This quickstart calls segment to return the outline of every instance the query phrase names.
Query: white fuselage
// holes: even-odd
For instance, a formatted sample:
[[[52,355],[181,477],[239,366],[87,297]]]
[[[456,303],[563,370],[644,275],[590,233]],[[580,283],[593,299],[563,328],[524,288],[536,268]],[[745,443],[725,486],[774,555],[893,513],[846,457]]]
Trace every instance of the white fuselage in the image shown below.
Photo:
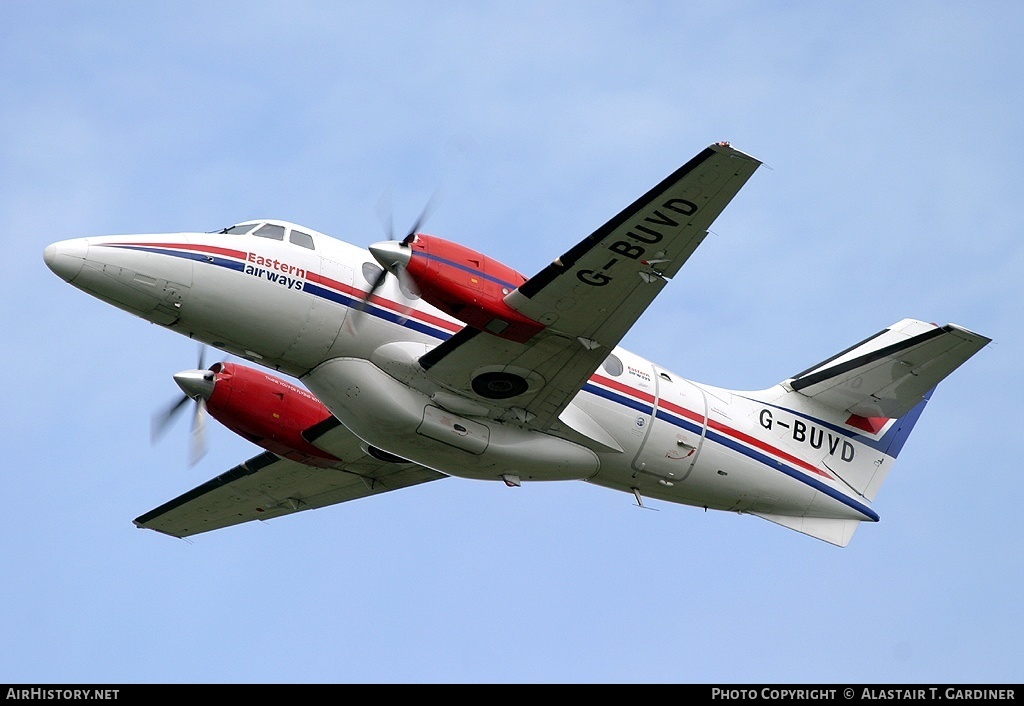
[[[366,305],[361,302],[379,268],[366,250],[292,224],[283,227],[312,235],[314,247],[246,235],[197,233],[89,238],[55,244],[46,250],[46,263],[66,280],[93,295],[137,315],[229,353],[299,378],[360,440],[453,477],[495,480],[511,475],[526,480],[581,480],[644,497],[721,510],[871,521],[878,517],[842,480],[845,473],[886,466],[892,461],[871,438],[845,432],[839,414],[828,409],[791,411],[780,402],[786,391],[781,385],[758,392],[733,392],[692,382],[617,347],[547,434],[488,419],[476,402],[440,391],[429,393],[416,358],[464,326],[420,299],[408,299],[391,276]]]

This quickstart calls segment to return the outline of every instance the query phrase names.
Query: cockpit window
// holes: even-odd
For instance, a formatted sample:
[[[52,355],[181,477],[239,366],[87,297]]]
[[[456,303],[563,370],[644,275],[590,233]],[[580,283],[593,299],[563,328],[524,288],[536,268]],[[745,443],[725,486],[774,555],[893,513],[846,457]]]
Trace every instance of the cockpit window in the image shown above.
[[[253,233],[254,236],[278,240],[283,240],[285,231],[283,226],[271,224],[265,224]]]
[[[293,229],[290,234],[290,243],[309,249],[315,249],[312,236],[307,233]]]
[[[259,224],[249,223],[251,224],[235,225],[220,231],[223,234],[246,234]]]

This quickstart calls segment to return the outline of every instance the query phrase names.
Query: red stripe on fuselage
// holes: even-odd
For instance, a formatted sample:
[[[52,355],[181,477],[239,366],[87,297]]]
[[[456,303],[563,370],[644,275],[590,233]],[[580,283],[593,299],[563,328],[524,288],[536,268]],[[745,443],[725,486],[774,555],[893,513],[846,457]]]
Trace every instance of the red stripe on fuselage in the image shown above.
[[[449,321],[414,309],[406,312],[407,306],[374,294],[367,300],[372,304],[416,319],[420,321],[455,333],[462,328],[461,324]],[[361,299],[366,294],[362,290],[340,282],[331,278],[311,272],[307,272],[307,279],[312,282]]]
[[[709,428],[777,457],[803,469],[830,480],[835,480],[832,476],[804,460],[754,437],[714,420],[708,418],[707,423]],[[654,396],[605,377],[595,374],[589,379],[593,382],[643,401],[654,406],[655,402]],[[657,401],[657,407],[689,419],[699,424],[704,424],[704,416],[677,404],[662,399]]]
[[[122,242],[118,243],[104,243],[111,246],[158,248],[182,251],[193,251],[214,254],[239,260],[245,263],[249,263],[248,256],[250,251],[242,251],[221,247],[199,244],[163,243],[144,242],[146,243]],[[306,279],[311,282],[353,297],[362,298],[365,294],[362,290],[317,273],[306,270]],[[413,318],[425,323],[454,333],[462,328],[461,324],[449,321],[414,309],[406,314],[409,318]],[[375,294],[370,298],[370,302],[378,306],[400,313],[405,313],[405,306],[396,302],[385,299]]]
[[[195,251],[215,254],[238,259],[244,261],[247,257],[247,251],[243,251],[213,246],[198,244],[164,243],[144,242],[146,243],[121,242],[123,243],[105,243],[102,245],[159,248],[186,251]]]
[[[653,406],[655,401],[654,396],[649,393],[633,388],[614,380],[596,374],[591,376],[591,381],[622,393],[630,395]]]
[[[832,476],[803,460],[756,438],[727,426],[709,418],[707,423],[710,428],[730,436],[749,445],[776,456],[797,466],[830,480],[834,480]]]

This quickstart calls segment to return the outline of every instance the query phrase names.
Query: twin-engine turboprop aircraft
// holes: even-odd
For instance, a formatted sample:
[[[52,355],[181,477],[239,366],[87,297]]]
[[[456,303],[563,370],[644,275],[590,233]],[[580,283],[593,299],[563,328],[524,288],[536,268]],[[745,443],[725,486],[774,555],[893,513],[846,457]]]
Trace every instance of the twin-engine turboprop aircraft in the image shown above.
[[[580,480],[631,494],[639,505],[651,499],[758,516],[836,545],[845,546],[860,523],[878,521],[872,502],[936,385],[991,340],[953,324],[941,326],[905,319],[837,355],[762,391],[733,391],[695,383],[617,346],[621,338],[700,244],[712,223],[761,163],[723,142],[707,148],[531,278],[473,250],[418,231],[362,249],[289,222],[251,220],[217,232],[89,237],[51,244],[43,255],[48,266],[65,281],[110,304],[262,367],[226,362],[174,376],[187,399],[266,451],[134,520],[137,526],[180,537],[370,496],[450,476],[505,482]],[[264,367],[298,379],[307,390],[268,372]]]

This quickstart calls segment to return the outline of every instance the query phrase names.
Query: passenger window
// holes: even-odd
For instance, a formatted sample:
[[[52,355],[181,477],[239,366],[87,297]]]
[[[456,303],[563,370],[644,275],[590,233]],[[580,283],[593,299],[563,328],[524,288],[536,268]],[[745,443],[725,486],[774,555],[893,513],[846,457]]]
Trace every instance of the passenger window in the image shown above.
[[[291,243],[309,249],[315,249],[312,236],[302,231],[292,230],[289,237]]]
[[[416,300],[420,299],[420,293],[416,284],[410,277],[398,277],[397,279],[400,290],[405,298],[411,300]]]
[[[283,226],[278,225],[266,224],[254,232],[253,235],[260,237],[283,241],[285,230]]]
[[[612,354],[604,361],[603,366],[604,370],[609,374],[613,376],[618,376],[622,374],[623,370],[623,366],[621,361],[616,355]]]
[[[362,276],[371,287],[375,287],[379,285],[380,281],[385,275],[385,271],[377,265],[372,263],[367,262],[362,265]]]

